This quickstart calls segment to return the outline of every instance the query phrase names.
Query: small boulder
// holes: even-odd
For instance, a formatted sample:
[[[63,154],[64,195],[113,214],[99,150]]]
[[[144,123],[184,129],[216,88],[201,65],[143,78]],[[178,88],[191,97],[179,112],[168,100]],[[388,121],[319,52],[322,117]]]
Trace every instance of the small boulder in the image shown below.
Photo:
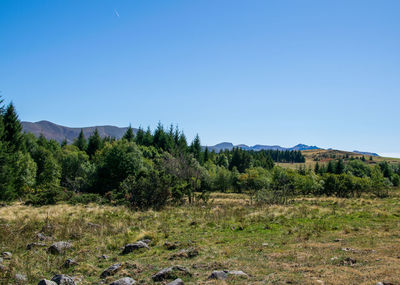
[[[48,249],[49,252],[53,254],[61,254],[65,252],[66,250],[71,248],[72,246],[72,244],[68,242],[62,241],[58,242],[56,242],[51,245]]]
[[[190,276],[192,275],[187,268],[180,266],[173,266],[171,267],[170,267],[163,269],[154,275],[152,277],[153,281],[162,281],[168,279],[176,279],[180,277],[181,276]]]
[[[190,249],[184,249],[176,253],[175,253],[169,257],[169,260],[177,259],[182,258],[192,258],[198,255],[199,254],[197,249],[193,248],[188,248]]]
[[[348,257],[346,258],[343,260],[342,260],[341,264],[347,266],[345,265],[350,266],[354,266],[352,265],[356,264],[356,260],[352,258]]]
[[[211,279],[224,280],[229,276],[231,275],[236,276],[248,277],[248,275],[242,271],[229,271],[225,270],[223,271],[213,271],[209,277],[207,278]]]
[[[127,254],[132,252],[143,248],[148,249],[150,249],[148,245],[144,242],[142,241],[138,241],[138,242],[130,244],[126,244],[122,252],[122,254]]]
[[[39,281],[38,285],[57,285],[57,284],[56,282],[44,279],[43,279]]]
[[[110,285],[131,285],[136,283],[137,282],[133,279],[129,277],[125,277],[123,278],[122,278],[111,283]]]
[[[68,259],[64,262],[63,267],[68,268],[72,267],[73,266],[78,265],[78,263],[73,259]]]
[[[105,278],[109,276],[111,276],[118,272],[122,267],[122,265],[120,262],[109,267],[101,273],[100,278],[104,279]]]
[[[75,283],[73,279],[70,276],[62,274],[58,274],[60,275],[56,275],[50,280],[56,283],[58,285],[75,285]]]
[[[10,252],[4,252],[1,254],[4,259],[11,259],[12,257],[12,253]]]
[[[15,277],[16,282],[20,284],[22,283],[22,284],[27,282],[28,280],[26,275],[20,274],[16,274]]]
[[[210,279],[225,280],[228,276],[226,271],[213,271],[209,277],[207,278]]]
[[[180,243],[174,242],[174,243],[166,241],[164,244],[164,247],[168,250],[173,250],[177,248],[179,244]]]
[[[98,259],[104,260],[109,259],[109,256],[102,254],[104,255],[99,256]]]
[[[42,233],[38,233],[36,236],[38,240],[43,241],[52,240],[52,238],[48,236],[46,236],[46,235]]]
[[[46,247],[46,244],[41,243],[37,243],[35,242],[33,243],[29,243],[27,246],[27,250],[30,250],[34,248],[42,247]]]
[[[178,278],[179,279],[176,279],[173,281],[167,284],[168,285],[184,285],[184,281],[183,283],[182,279]]]

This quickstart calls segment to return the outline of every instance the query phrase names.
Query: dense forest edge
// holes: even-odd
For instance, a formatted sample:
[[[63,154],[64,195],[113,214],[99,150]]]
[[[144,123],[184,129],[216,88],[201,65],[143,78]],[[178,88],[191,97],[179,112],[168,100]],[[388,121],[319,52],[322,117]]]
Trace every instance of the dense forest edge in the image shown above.
[[[44,136],[36,137],[32,134],[22,132],[22,126],[13,103],[6,106],[1,99],[0,116],[0,200],[7,202],[18,200],[35,206],[65,202],[73,204],[94,202],[104,204],[125,205],[135,209],[159,209],[167,205],[176,205],[198,201],[207,202],[211,192],[224,192],[245,193],[249,195],[254,203],[269,204],[283,204],[300,195],[316,196],[359,197],[363,195],[371,195],[381,198],[388,196],[391,188],[400,185],[400,165],[383,161],[375,165],[369,165],[362,159],[336,159],[324,164],[316,164],[313,169],[302,167],[293,170],[279,166],[275,163],[302,163],[306,160],[300,151],[284,151],[274,150],[248,151],[237,148],[217,153],[202,147],[198,134],[189,145],[184,133],[172,125],[166,129],[160,122],[155,130],[140,128],[135,136],[132,127],[128,128],[122,139],[117,140],[111,137],[101,138],[97,130],[87,139],[82,132],[72,144],[60,143],[54,140],[47,140]]]

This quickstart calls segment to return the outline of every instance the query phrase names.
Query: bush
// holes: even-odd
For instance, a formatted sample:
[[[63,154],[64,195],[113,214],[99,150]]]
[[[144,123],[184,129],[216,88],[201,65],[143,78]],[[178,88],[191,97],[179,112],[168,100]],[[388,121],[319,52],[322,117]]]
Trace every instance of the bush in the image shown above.
[[[57,202],[65,201],[69,200],[72,197],[73,193],[69,191],[62,189],[58,187],[48,187],[50,188],[40,189],[36,190],[36,192],[28,195],[26,202],[27,205],[39,206],[48,205],[53,205],[59,203]]]
[[[80,194],[76,194],[71,197],[68,202],[69,203],[74,205],[79,204],[83,204],[85,205],[91,203],[104,204],[105,202],[104,198],[101,196],[97,194],[89,193],[84,193]]]

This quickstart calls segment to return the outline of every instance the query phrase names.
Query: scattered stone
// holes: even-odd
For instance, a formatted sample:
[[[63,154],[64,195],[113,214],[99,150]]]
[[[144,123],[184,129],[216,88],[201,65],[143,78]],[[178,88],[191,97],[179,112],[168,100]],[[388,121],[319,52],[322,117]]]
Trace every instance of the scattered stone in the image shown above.
[[[342,265],[354,266],[352,265],[356,264],[356,260],[349,257],[345,258],[342,262]]]
[[[89,222],[88,221],[88,226],[94,228],[99,228],[102,227],[98,224],[93,223]]]
[[[28,281],[27,276],[22,274],[16,274],[15,276],[15,280],[19,283],[24,283]]]
[[[63,253],[68,249],[72,247],[72,244],[68,242],[62,241],[58,242],[56,242],[51,245],[48,249],[49,252],[53,254],[59,254]]]
[[[351,248],[342,248],[342,250],[347,252],[350,251],[356,252],[358,250]]]
[[[178,278],[179,279],[176,279],[173,281],[167,284],[168,285],[184,285],[184,281],[183,283],[182,279]]]
[[[129,277],[124,277],[126,278],[122,278],[111,283],[110,285],[131,285],[136,283],[137,282],[133,279]]]
[[[320,280],[316,280],[316,283],[324,285],[326,283],[324,281]]]
[[[109,259],[109,256],[102,254],[104,255],[102,255],[97,258],[102,259],[104,260]]]
[[[169,257],[169,260],[172,260],[180,258],[192,258],[198,255],[199,253],[197,249],[193,248],[188,248],[190,249],[184,249],[176,253],[175,253]]]
[[[10,252],[4,252],[1,254],[4,259],[11,259],[12,257],[12,253]]]
[[[5,266],[1,264],[0,265],[0,272],[5,272],[6,270],[6,266]]]
[[[40,243],[39,243],[33,242],[35,243],[31,243],[27,245],[27,250],[30,250],[37,247],[46,247],[46,244]]]
[[[179,275],[183,275],[192,276],[192,275],[187,268],[180,266],[174,266],[170,267],[163,269],[154,275],[152,277],[153,281],[162,281],[168,279],[175,279],[179,278]]]
[[[213,271],[209,277],[207,278],[210,279],[224,280],[228,277],[227,272],[223,271]]]
[[[58,274],[60,275],[56,275],[50,280],[56,283],[58,285],[75,285],[75,283],[73,279],[70,276],[62,274]]]
[[[340,259],[336,256],[335,256],[331,258],[332,261]]]
[[[390,282],[384,281],[383,282],[379,282],[375,284],[377,285],[393,285],[395,284]]]
[[[111,276],[118,272],[122,267],[122,265],[120,262],[109,267],[101,273],[100,278],[104,278],[103,279],[109,276]]]
[[[168,250],[172,250],[176,249],[179,245],[179,243],[175,242],[174,243],[170,242],[169,243],[168,241],[164,243],[164,247]]]
[[[142,241],[138,241],[138,242],[130,244],[125,245],[124,250],[123,248],[122,254],[127,254],[132,252],[136,250],[142,249],[143,248],[150,249],[148,245],[144,242]]]
[[[230,275],[239,276],[248,277],[248,275],[242,271],[229,271],[226,270],[222,271],[213,271],[209,277],[207,278],[211,279],[224,280]]]
[[[35,236],[41,241],[52,240],[52,238],[43,234],[44,233],[39,233]]]
[[[142,242],[148,245],[152,242],[150,239],[144,239],[137,242]]]
[[[0,257],[0,263],[3,263],[3,259],[4,258]]]
[[[38,285],[57,285],[57,284],[56,282],[44,279],[43,279],[39,281]]]
[[[68,268],[79,264],[73,259],[68,259],[64,262],[63,267]]]

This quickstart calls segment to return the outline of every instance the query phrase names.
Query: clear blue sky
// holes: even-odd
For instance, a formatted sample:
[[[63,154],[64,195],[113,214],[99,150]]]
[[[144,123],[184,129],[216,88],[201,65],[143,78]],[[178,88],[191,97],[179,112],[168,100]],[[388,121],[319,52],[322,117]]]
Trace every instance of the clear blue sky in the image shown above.
[[[191,139],[198,132],[204,144],[211,145],[224,141],[249,144],[276,144],[287,146],[302,143],[347,150],[356,149],[400,156],[399,108],[400,104],[400,1],[376,1],[264,0],[260,1],[208,0],[191,1],[169,0],[156,1],[46,0],[40,1],[0,0],[0,88],[2,96],[14,102],[22,120],[32,121],[49,120],[62,125],[77,127],[106,124],[122,126],[156,126],[157,122],[178,124]]]

